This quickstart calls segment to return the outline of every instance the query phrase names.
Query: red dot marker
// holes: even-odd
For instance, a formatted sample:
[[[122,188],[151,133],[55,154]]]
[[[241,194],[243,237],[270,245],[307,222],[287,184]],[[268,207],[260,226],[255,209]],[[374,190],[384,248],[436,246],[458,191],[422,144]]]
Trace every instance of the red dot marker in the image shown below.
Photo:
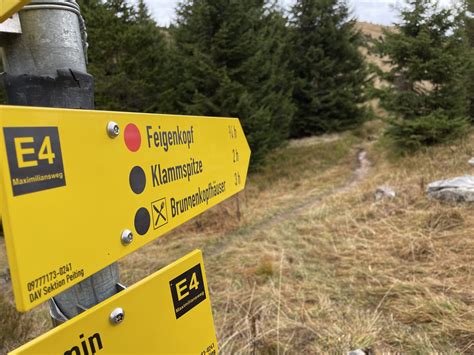
[[[128,124],[125,129],[124,133],[124,137],[125,143],[128,149],[133,152],[137,152],[140,148],[141,144],[141,137],[140,132],[137,126],[133,124]]]

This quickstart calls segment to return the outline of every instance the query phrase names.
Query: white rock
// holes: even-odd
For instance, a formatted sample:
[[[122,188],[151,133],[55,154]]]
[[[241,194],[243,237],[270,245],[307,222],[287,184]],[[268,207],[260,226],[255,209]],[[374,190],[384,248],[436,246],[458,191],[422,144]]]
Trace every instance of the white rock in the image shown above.
[[[347,353],[347,355],[367,355],[366,352],[360,349],[356,349],[358,350],[354,350]]]
[[[396,197],[396,193],[391,187],[385,186],[381,186],[377,188],[375,192],[375,198],[377,202],[385,197],[392,199]]]
[[[430,197],[436,199],[445,201],[458,202],[474,202],[474,176],[466,176],[462,177],[457,177],[452,179],[436,181],[428,185],[427,192]]]
[[[474,157],[472,158],[468,161],[468,164],[474,167]]]

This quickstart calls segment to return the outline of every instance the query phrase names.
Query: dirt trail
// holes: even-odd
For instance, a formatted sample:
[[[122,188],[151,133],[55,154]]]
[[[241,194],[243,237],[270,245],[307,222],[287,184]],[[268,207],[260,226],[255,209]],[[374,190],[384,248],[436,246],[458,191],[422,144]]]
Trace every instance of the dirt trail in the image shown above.
[[[357,156],[358,167],[354,171],[351,179],[346,186],[340,187],[338,192],[346,192],[359,184],[363,180],[366,178],[369,172],[371,165],[370,161],[367,158],[367,152],[363,149],[359,149]]]
[[[341,186],[332,189],[318,194],[313,195],[305,199],[301,202],[279,211],[275,214],[255,223],[241,227],[231,233],[233,239],[238,236],[244,237],[258,230],[267,229],[284,222],[295,218],[307,210],[316,207],[325,198],[348,192],[355,187],[366,178],[370,170],[371,164],[367,157],[366,149],[360,148],[357,153],[356,158],[357,162],[357,166],[353,171],[351,176],[346,183]],[[222,235],[217,240],[213,240],[205,249],[206,254],[217,256],[223,253],[229,245],[229,235]]]
[[[304,202],[292,206],[288,209],[279,212],[275,215],[269,218],[257,223],[253,229],[263,227],[271,227],[287,220],[295,218],[303,212],[314,207],[324,198],[341,193],[346,193],[359,184],[368,174],[371,164],[367,157],[367,152],[363,149],[359,149],[356,159],[358,164],[356,169],[354,170],[350,179],[345,184],[341,186],[312,197],[308,200],[307,198]]]
[[[312,146],[316,144],[326,143],[330,143],[341,139],[341,134],[333,133],[335,134],[327,134],[320,136],[315,136],[304,138],[294,139],[290,141],[288,146],[291,148],[305,147]]]

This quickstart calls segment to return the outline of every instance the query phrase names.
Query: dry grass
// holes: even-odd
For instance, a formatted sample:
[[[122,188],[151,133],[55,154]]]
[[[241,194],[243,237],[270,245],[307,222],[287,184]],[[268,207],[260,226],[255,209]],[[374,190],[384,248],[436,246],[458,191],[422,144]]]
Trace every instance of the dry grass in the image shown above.
[[[364,22],[357,22],[355,27],[359,30],[366,36],[369,41],[382,39],[384,36],[384,30],[394,30],[394,27],[390,27]],[[387,61],[388,61],[389,57],[384,57],[382,58],[369,51],[367,47],[361,47],[360,50],[365,57],[368,64],[380,68],[383,72],[388,72],[391,68]],[[380,99],[373,99],[368,102],[368,105],[376,117],[387,117],[387,113],[380,105]],[[381,80],[379,76],[373,77],[373,84],[375,88],[380,89],[387,86],[387,82]]]
[[[362,22],[358,22],[355,27],[360,30],[364,35],[371,39],[376,40],[383,38],[384,36],[383,29],[390,30],[394,28],[370,23]],[[385,62],[389,57],[381,58],[373,54],[368,52],[366,48],[361,48],[361,51],[364,55],[369,63],[376,65],[384,71],[390,71],[390,66]],[[377,87],[379,87],[381,83],[378,81],[376,84]]]
[[[436,179],[451,177],[471,172],[467,162],[474,152],[474,144],[468,141],[455,145],[431,149],[411,157],[395,158],[388,156],[383,144],[369,144],[381,126],[374,122],[354,135],[348,134],[338,139],[325,139],[290,145],[274,154],[265,168],[251,177],[245,192],[121,261],[122,278],[125,283],[132,284],[195,248],[201,248],[204,253],[220,348],[223,353],[242,353],[263,354],[345,352],[359,347],[376,354],[391,352],[414,353],[474,353],[473,275],[474,255],[474,217],[472,206],[443,204],[427,199],[425,193],[426,184]],[[358,148],[366,146],[372,163],[368,177],[356,185],[350,184],[357,164],[355,159]],[[375,201],[374,190],[381,185],[392,186],[397,192],[396,199]]]
[[[6,299],[6,295],[0,294],[0,314],[2,317],[2,322],[0,322],[0,351],[4,353],[19,345],[16,342],[18,338],[24,339],[27,336],[31,329],[32,324],[25,318],[25,316],[17,312],[13,304]]]
[[[48,316],[47,305],[44,305],[26,314],[22,314],[16,311],[13,300],[13,296],[7,266],[6,254],[3,237],[0,235],[0,354],[4,354],[35,338],[50,329],[51,325],[51,321]]]

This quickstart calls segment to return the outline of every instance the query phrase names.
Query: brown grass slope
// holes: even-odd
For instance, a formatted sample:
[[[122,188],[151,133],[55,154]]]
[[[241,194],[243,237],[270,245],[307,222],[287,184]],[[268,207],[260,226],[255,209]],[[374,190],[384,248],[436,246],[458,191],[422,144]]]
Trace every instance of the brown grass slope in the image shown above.
[[[356,22],[356,28],[362,32],[367,38],[378,39],[383,38],[384,34],[384,28],[389,30],[394,28],[365,22]],[[376,65],[386,71],[388,71],[390,67],[379,57],[372,54],[368,54],[367,50],[364,48],[361,50],[366,57],[369,63],[372,63]]]

